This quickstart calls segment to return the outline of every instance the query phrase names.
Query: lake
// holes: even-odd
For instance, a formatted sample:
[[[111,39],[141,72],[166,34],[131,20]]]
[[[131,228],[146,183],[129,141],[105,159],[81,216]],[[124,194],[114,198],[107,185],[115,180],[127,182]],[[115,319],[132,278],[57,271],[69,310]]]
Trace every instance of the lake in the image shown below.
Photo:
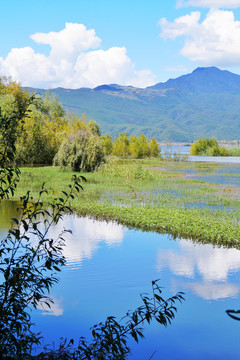
[[[178,311],[171,325],[166,328],[158,324],[146,325],[144,333],[145,339],[138,344],[129,342],[132,352],[127,358],[131,360],[170,359],[176,360],[183,359],[240,359],[239,339],[240,322],[232,319],[225,312],[229,309],[240,310],[240,252],[236,248],[228,249],[207,244],[198,244],[186,239],[173,239],[171,236],[133,230],[117,224],[80,217],[76,215],[65,215],[62,221],[52,229],[52,235],[57,236],[63,228],[72,229],[73,235],[67,234],[65,252],[67,263],[60,275],[60,282],[51,290],[51,297],[55,300],[51,310],[41,309],[32,312],[32,318],[36,325],[36,330],[41,331],[45,339],[45,344],[56,342],[61,337],[73,338],[76,340],[81,336],[89,337],[90,333],[89,328],[95,324],[105,320],[110,314],[120,319],[129,309],[133,310],[141,304],[140,293],[151,293],[151,281],[159,278],[159,285],[163,287],[163,297],[167,298],[179,291],[184,291],[185,302],[177,304]],[[189,172],[187,176],[204,177],[213,181],[224,179],[225,183],[232,179],[236,180],[235,186],[239,186],[240,165],[216,165],[212,167],[205,165],[199,166]],[[16,206],[13,202],[3,201],[0,208],[0,232],[2,237],[10,225],[10,217],[17,217]]]
[[[65,254],[69,262],[62,272],[60,283],[51,290],[55,303],[50,312],[40,310],[33,314],[33,319],[47,340],[51,342],[62,336],[76,339],[81,335],[87,336],[89,327],[103,320],[109,315],[117,316],[120,320],[127,310],[140,306],[139,293],[151,292],[151,280],[160,279],[159,283],[163,288],[165,297],[171,296],[178,291],[184,291],[186,302],[177,305],[178,312],[171,326],[165,328],[157,324],[146,326],[145,332],[146,340],[141,341],[139,345],[132,343],[132,354],[128,357],[135,360],[148,359],[155,352],[153,359],[226,359],[238,359],[240,355],[239,342],[240,323],[231,319],[226,313],[227,309],[240,309],[240,300],[239,296],[240,254],[239,250],[214,247],[210,245],[195,244],[187,239],[173,240],[170,236],[131,230],[119,225],[73,216],[64,216],[64,227],[73,229],[73,236],[68,236]],[[60,224],[53,229],[56,234],[62,229]]]

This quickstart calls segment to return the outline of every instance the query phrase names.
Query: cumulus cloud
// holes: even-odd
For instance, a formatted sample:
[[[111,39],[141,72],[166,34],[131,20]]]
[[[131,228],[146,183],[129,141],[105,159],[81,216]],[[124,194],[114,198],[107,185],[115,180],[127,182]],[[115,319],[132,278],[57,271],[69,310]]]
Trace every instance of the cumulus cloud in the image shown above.
[[[93,29],[88,30],[83,24],[66,23],[65,28],[59,32],[37,33],[30,36],[33,41],[37,44],[50,45],[50,50],[49,55],[35,52],[33,48],[29,47],[19,48],[13,48],[4,60],[0,56],[0,74],[5,75],[9,75],[15,80],[20,81],[22,85],[26,86],[41,87],[45,88],[62,87],[78,88],[79,87],[93,87],[105,83],[118,83],[124,85],[130,85],[144,87],[154,83],[154,77],[151,71],[147,70],[137,71],[134,64],[127,55],[127,51],[125,47],[113,47],[106,50],[100,49],[101,41]]]
[[[209,65],[230,66],[239,65],[240,57],[240,49],[239,45],[240,39],[240,21],[235,20],[234,15],[232,11],[228,11],[213,9],[208,12],[208,13],[205,19],[201,23],[200,20],[201,13],[197,11],[193,12],[188,15],[183,16],[176,19],[172,22],[168,22],[165,18],[160,20],[159,24],[160,24],[162,31],[160,35],[163,38],[167,38],[174,39],[180,36],[184,36],[186,37],[184,45],[180,52],[184,56],[203,65]]]
[[[188,35],[192,33],[192,32],[196,33],[196,29],[199,25],[198,23],[202,14],[198,11],[194,11],[196,12],[193,12],[189,15],[185,15],[180,17],[176,19],[172,23],[170,22],[165,18],[160,19],[159,24],[162,30],[161,37],[166,39],[167,38],[174,39],[179,36],[184,35]]]
[[[210,8],[235,8],[240,7],[240,0],[190,0],[186,1],[182,0],[179,0],[177,3],[177,7],[192,6],[196,6]]]
[[[101,39],[97,37],[93,29],[89,30],[82,24],[70,23],[66,23],[65,28],[59,32],[41,33],[37,33],[29,37],[37,43],[42,44],[46,44],[51,46],[50,58],[58,62],[64,59],[70,61],[74,61],[82,51],[85,51],[91,49],[95,49],[99,47],[101,43]]]

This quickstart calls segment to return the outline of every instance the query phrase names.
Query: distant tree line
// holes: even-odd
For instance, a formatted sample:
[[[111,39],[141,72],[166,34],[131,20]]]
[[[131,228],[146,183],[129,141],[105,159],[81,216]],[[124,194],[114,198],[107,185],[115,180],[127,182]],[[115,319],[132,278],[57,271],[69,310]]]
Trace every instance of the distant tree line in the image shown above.
[[[76,171],[93,171],[104,161],[106,155],[111,155],[136,158],[157,157],[160,155],[160,148],[155,138],[148,140],[144,135],[128,137],[127,133],[120,133],[117,139],[112,139],[110,135],[101,136],[100,128],[96,122],[87,118],[85,114],[79,116],[71,114],[66,114],[62,105],[55,96],[50,95],[48,90],[43,98],[37,94],[31,94],[27,91],[22,89],[19,83],[14,82],[7,78],[0,78],[0,107],[3,116],[9,116],[13,111],[18,112],[32,95],[34,98],[30,105],[26,114],[19,122],[14,125],[14,130],[16,133],[16,148],[14,160],[16,165],[33,164],[53,164]]]
[[[131,135],[129,139],[127,132],[119,134],[118,138],[112,140],[111,136],[108,133],[106,136],[102,136],[102,139],[106,155],[114,155],[122,157],[130,157],[138,159],[149,157],[159,157],[161,150],[158,143],[154,137],[149,141],[142,133],[139,137]]]

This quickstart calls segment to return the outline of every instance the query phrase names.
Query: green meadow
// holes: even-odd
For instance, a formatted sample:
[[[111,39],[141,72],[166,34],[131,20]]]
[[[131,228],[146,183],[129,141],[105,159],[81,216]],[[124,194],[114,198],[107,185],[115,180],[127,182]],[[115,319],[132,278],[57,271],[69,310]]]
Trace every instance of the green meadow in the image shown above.
[[[130,227],[138,228],[144,231],[152,231],[170,234],[175,237],[187,238],[206,243],[212,243],[221,245],[239,247],[240,243],[240,191],[239,187],[214,183],[206,181],[186,179],[188,171],[197,167],[201,174],[208,174],[219,166],[218,164],[206,165],[201,170],[201,165],[187,162],[166,162],[154,159],[138,160],[126,160],[111,158],[97,172],[81,174],[86,178],[87,182],[82,184],[84,188],[73,201],[71,205],[76,213],[98,219],[112,220]],[[49,192],[42,197],[46,202],[60,196],[62,191],[71,183],[72,172],[62,170],[58,167],[27,167],[21,169],[21,179],[16,193],[17,197],[23,196],[28,188],[35,201],[44,182]]]

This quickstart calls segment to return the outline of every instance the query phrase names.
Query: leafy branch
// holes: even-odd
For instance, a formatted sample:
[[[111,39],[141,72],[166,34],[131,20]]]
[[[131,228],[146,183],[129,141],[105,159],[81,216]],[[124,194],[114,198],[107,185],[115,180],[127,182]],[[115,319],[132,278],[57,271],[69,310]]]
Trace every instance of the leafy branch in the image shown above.
[[[95,325],[91,328],[92,338],[88,343],[84,337],[80,338],[78,347],[74,349],[74,341],[70,339],[69,343],[65,338],[60,345],[58,350],[51,350],[47,348],[40,354],[33,359],[50,359],[89,360],[124,360],[130,352],[127,342],[128,337],[132,337],[137,342],[144,337],[143,330],[144,323],[150,324],[154,319],[160,324],[166,326],[171,323],[174,318],[177,311],[176,302],[181,302],[184,300],[182,291],[166,300],[162,296],[162,289],[158,284],[158,280],[152,282],[152,297],[145,295],[141,295],[142,303],[135,311],[128,311],[126,315],[118,322],[114,316],[109,316],[105,322]]]
[[[31,345],[40,343],[40,337],[31,331],[32,324],[30,320],[29,310],[32,305],[35,309],[40,303],[45,303],[50,308],[52,301],[47,295],[50,289],[58,280],[56,273],[60,271],[60,267],[65,264],[66,261],[62,252],[64,244],[64,233],[71,230],[64,230],[55,240],[49,236],[49,231],[53,224],[56,224],[62,217],[65,212],[72,212],[68,202],[82,189],[81,182],[86,179],[81,176],[79,177],[73,176],[73,184],[68,185],[68,190],[62,192],[62,196],[57,199],[52,203],[44,204],[41,200],[43,194],[48,192],[43,186],[37,201],[33,203],[29,193],[21,198],[20,219],[13,218],[14,227],[9,231],[7,237],[0,242],[0,276],[2,281],[0,285],[0,324],[1,328],[0,337],[1,348],[0,353],[3,359],[4,354],[17,354],[20,360],[26,351],[29,352]]]

